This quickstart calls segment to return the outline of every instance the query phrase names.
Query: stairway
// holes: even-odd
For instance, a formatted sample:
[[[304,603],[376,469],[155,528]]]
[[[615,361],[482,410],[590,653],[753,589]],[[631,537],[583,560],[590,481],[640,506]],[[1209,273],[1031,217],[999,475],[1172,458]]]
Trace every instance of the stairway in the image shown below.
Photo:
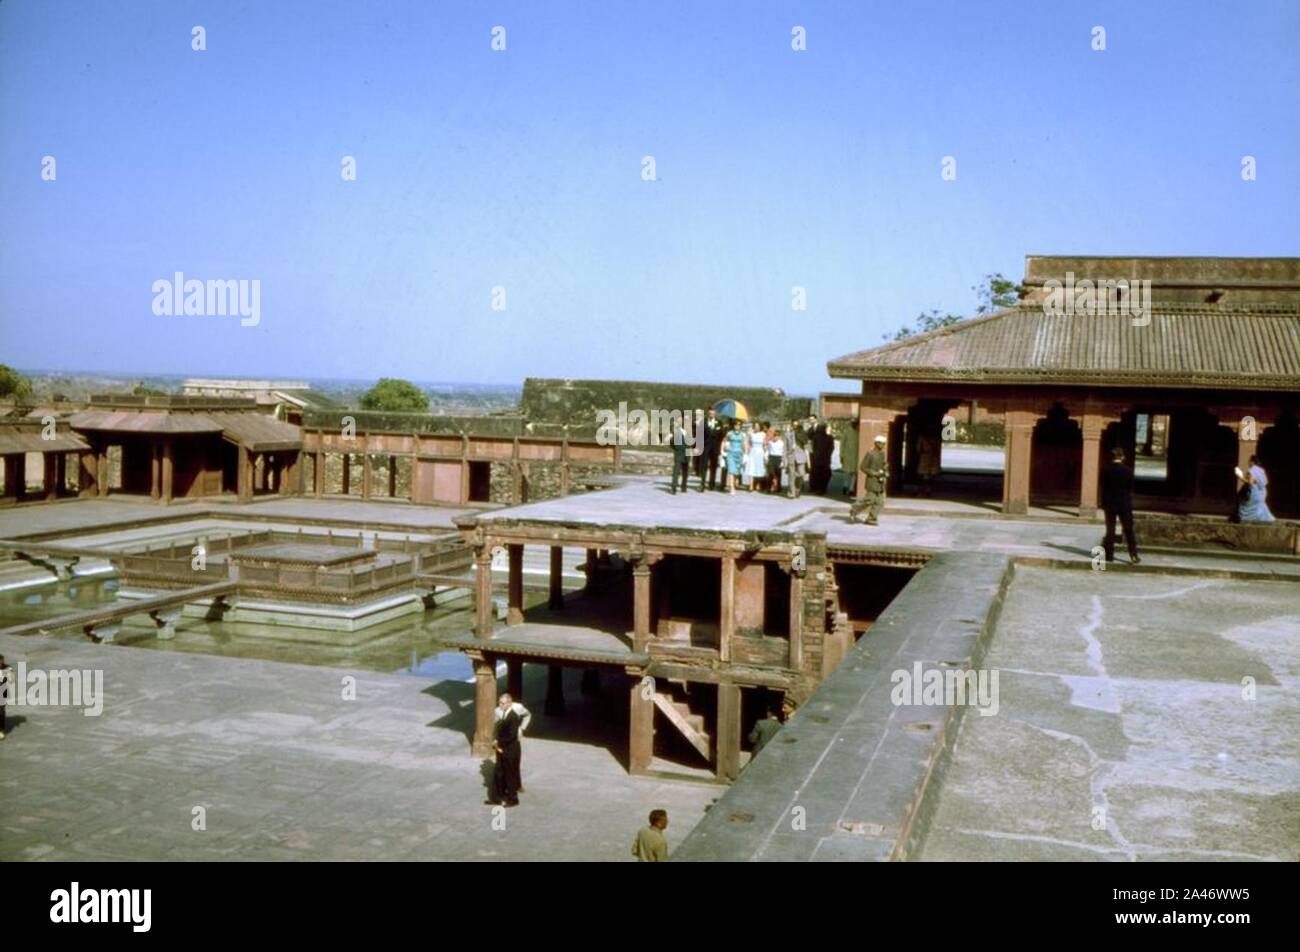
[[[704,716],[694,711],[689,700],[685,690],[667,682],[660,682],[667,685],[668,691],[662,690],[657,687],[653,699],[656,706],[664,716],[692,746],[706,762],[712,764],[713,760],[711,736],[706,732],[706,724]]]

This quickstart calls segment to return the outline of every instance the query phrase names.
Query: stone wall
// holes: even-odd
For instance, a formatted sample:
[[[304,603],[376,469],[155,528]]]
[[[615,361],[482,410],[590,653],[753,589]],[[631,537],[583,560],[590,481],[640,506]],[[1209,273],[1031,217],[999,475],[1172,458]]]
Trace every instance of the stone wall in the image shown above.
[[[607,410],[617,413],[622,402],[629,411],[692,411],[698,408],[705,408],[722,399],[740,400],[753,416],[764,419],[785,420],[810,415],[812,398],[787,396],[781,389],[607,380],[580,380],[529,378],[524,383],[519,412],[534,425],[568,425],[571,433],[593,437],[599,424],[598,411]]]

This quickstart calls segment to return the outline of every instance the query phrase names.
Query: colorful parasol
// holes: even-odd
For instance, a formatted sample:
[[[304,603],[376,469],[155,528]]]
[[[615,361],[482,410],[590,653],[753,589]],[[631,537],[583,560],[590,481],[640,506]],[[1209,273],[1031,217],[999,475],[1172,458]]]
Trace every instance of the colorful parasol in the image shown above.
[[[751,418],[746,407],[738,401],[730,399],[724,399],[713,404],[712,409],[720,416],[735,420],[747,421]]]

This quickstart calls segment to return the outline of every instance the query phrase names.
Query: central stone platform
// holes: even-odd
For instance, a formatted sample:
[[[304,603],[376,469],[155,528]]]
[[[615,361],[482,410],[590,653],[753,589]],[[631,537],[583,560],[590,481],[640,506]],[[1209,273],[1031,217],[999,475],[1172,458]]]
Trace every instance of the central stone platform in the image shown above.
[[[354,546],[339,546],[322,543],[289,542],[258,545],[232,553],[229,560],[238,563],[250,562],[272,564],[330,566],[371,561],[377,556],[375,550],[359,549]]]

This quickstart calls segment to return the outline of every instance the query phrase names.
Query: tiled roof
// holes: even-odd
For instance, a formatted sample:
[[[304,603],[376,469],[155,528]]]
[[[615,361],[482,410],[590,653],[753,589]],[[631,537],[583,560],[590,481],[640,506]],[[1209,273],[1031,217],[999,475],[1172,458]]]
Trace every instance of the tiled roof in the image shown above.
[[[79,435],[66,431],[57,431],[52,439],[45,439],[40,429],[5,427],[0,427],[0,455],[5,455],[34,452],[63,452],[85,450],[90,447]]]
[[[1077,383],[1100,386],[1224,387],[1267,390],[1300,390],[1300,308],[1166,304],[1152,303],[1149,324],[1136,325],[1128,315],[1047,314],[1041,306],[1022,305],[829,361],[828,370],[832,377],[885,381],[955,380],[986,383]]]
[[[89,409],[72,415],[68,423],[76,430],[97,430],[117,432],[171,434],[216,433],[223,428],[205,414],[193,413],[172,413],[165,410],[148,411]]]
[[[302,445],[302,436],[299,427],[276,419],[268,414],[243,412],[212,412],[205,415],[221,427],[224,437],[240,444],[255,452],[300,449]]]
[[[298,427],[263,413],[243,411],[214,411],[203,413],[156,411],[125,411],[92,409],[73,415],[69,422],[72,428],[79,430],[158,434],[162,435],[219,434],[256,452],[301,449],[302,433]]]

